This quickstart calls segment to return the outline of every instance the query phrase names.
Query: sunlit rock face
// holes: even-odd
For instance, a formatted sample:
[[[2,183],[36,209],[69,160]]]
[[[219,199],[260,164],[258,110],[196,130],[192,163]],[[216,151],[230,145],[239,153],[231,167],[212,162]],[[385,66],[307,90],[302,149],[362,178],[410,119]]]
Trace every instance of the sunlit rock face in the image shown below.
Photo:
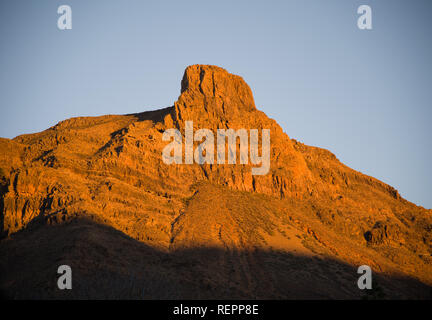
[[[130,115],[73,118],[61,122],[43,132],[19,136],[13,139],[0,139],[0,226],[3,239],[0,244],[2,274],[1,287],[7,294],[26,297],[25,290],[19,290],[20,285],[31,293],[33,281],[19,282],[13,275],[41,273],[40,282],[57,260],[75,261],[78,276],[82,276],[90,287],[102,288],[91,293],[94,297],[108,291],[97,277],[89,277],[97,261],[106,261],[100,272],[121,280],[132,270],[139,280],[151,276],[160,282],[145,285],[155,289],[147,292],[146,298],[296,298],[360,298],[364,294],[356,287],[356,266],[367,264],[381,276],[380,283],[387,297],[429,297],[428,285],[432,285],[431,248],[432,212],[406,201],[391,186],[344,166],[330,151],[305,145],[288,137],[274,120],[269,118],[255,106],[252,91],[242,78],[216,66],[194,65],[186,68],[181,84],[181,94],[172,107]],[[266,175],[252,175],[253,164],[164,164],[161,153],[168,143],[161,138],[166,129],[177,129],[184,136],[186,121],[193,121],[193,129],[245,129],[270,130],[270,169]],[[42,297],[59,297],[47,288],[36,294]],[[20,265],[23,257],[36,261],[31,268]],[[157,286],[170,287],[165,297]],[[328,272],[342,274],[335,280]]]

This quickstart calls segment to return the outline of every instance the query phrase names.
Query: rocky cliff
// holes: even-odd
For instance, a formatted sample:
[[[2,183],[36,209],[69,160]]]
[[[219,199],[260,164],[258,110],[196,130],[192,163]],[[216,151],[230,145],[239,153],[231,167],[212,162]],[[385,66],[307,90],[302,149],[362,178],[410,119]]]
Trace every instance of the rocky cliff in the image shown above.
[[[75,266],[78,288],[71,297],[103,297],[109,289],[113,297],[152,298],[359,298],[365,295],[356,285],[356,267],[367,263],[377,273],[381,297],[429,298],[432,281],[432,212],[406,201],[391,186],[344,166],[330,151],[305,145],[288,137],[277,123],[256,108],[251,90],[243,79],[216,66],[194,65],[187,68],[181,82],[181,93],[174,106],[159,110],[128,115],[72,118],[39,133],[24,135],[11,139],[0,139],[0,229],[3,239],[0,243],[2,276],[0,284],[5,295],[13,297],[69,297],[55,288],[55,268],[61,262]],[[251,175],[251,164],[164,164],[161,154],[167,143],[161,140],[165,129],[176,128],[184,135],[185,121],[193,121],[194,129],[271,129],[270,170],[267,175]],[[132,273],[135,277],[132,285],[124,287]],[[136,288],[147,287],[145,293]],[[31,260],[32,266],[22,265]],[[31,274],[41,275],[33,280]]]

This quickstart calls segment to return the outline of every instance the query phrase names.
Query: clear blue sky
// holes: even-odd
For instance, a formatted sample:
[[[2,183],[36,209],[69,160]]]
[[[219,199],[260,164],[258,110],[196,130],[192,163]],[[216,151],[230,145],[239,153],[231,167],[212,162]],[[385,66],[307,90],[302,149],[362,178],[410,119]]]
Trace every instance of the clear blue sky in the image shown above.
[[[307,144],[327,148],[348,166],[379,179],[397,188],[403,197],[427,208],[432,208],[431,126],[432,106],[432,0],[384,0],[208,1],[146,1],[68,0],[56,1],[0,0],[0,136],[11,138],[20,134],[41,131],[66,118],[108,114],[123,114],[155,109],[172,105],[179,95],[181,77],[186,66],[197,63],[218,65],[244,78],[252,88],[258,108],[277,120],[289,136]],[[362,31],[357,28],[357,7],[362,4],[371,5],[373,12],[373,31]],[[57,29],[57,7],[64,4],[72,6],[73,30],[61,31]]]

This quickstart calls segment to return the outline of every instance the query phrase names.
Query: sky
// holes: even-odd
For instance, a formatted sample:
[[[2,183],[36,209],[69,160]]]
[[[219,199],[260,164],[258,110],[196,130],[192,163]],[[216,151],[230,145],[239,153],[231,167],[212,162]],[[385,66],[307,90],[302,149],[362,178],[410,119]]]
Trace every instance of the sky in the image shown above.
[[[171,106],[180,94],[180,83],[185,67],[194,64],[208,64],[217,65],[243,77],[252,89],[257,107],[279,123],[289,136],[306,144],[330,149],[344,164],[358,171],[375,177],[395,187],[404,198],[426,208],[432,208],[432,138],[430,129],[432,110],[432,0],[356,0],[212,1],[56,0],[0,0],[0,137],[12,138],[20,134],[39,132],[69,117],[135,113]],[[68,4],[72,10],[72,30],[59,30],[57,7]],[[365,4],[372,8],[372,30],[359,30],[357,8]]]

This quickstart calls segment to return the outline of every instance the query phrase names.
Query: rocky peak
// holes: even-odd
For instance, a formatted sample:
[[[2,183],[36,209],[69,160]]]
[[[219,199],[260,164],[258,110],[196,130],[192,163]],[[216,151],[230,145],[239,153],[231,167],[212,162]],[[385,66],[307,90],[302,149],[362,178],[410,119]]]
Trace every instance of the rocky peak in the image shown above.
[[[231,74],[222,68],[216,66],[206,65],[193,65],[186,68],[181,84],[181,94],[175,105],[175,112],[173,120],[177,120],[179,127],[182,127],[182,122],[186,120],[192,120],[196,123],[213,127],[217,125],[225,128],[228,121],[231,125],[241,125],[243,121],[238,121],[246,114],[256,111],[252,91],[242,77]]]
[[[219,98],[229,106],[231,106],[241,110],[250,111],[256,110],[252,92],[250,88],[242,77],[229,73],[224,69],[217,66],[207,65],[193,65],[186,68],[181,84],[181,94],[197,94],[198,92],[205,97],[209,99],[214,98]]]

